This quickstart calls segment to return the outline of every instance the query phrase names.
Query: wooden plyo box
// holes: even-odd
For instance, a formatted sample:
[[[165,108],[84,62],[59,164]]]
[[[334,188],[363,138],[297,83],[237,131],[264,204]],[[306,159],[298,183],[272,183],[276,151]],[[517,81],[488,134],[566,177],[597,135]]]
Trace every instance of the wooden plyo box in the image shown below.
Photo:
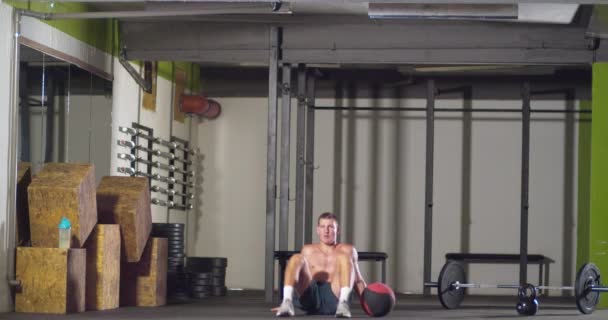
[[[97,222],[97,207],[95,193],[95,176],[93,164],[58,163],[48,163],[33,179],[28,189],[28,201],[32,246],[52,248],[58,247],[58,226],[63,216],[67,217],[71,223],[71,242],[70,247],[81,248]]]
[[[86,249],[70,249],[23,247],[17,247],[16,278],[21,281],[21,289],[17,291],[15,298],[15,312],[63,314],[73,312],[81,312],[85,310],[85,283]]]
[[[150,238],[142,256],[140,261],[136,263],[130,263],[126,262],[122,263],[120,293],[121,306],[161,306],[166,304],[167,261],[168,247],[168,242],[167,238]]]
[[[85,245],[87,251],[86,294],[86,310],[104,310],[118,308],[119,304],[120,272],[120,233],[119,226],[115,224],[111,225],[98,224],[94,229],[91,235]]]
[[[31,167],[31,163],[22,162],[18,163],[16,198],[16,220],[17,224],[16,229],[16,240],[17,246],[24,246],[29,245],[30,239],[29,215],[27,190],[32,180]]]
[[[131,177],[107,176],[103,177],[97,189],[97,199],[99,222],[106,224],[120,224],[121,240],[122,247],[121,251],[127,262],[135,262],[139,261],[151,231],[152,224],[151,220],[150,194],[148,180],[146,177]]]

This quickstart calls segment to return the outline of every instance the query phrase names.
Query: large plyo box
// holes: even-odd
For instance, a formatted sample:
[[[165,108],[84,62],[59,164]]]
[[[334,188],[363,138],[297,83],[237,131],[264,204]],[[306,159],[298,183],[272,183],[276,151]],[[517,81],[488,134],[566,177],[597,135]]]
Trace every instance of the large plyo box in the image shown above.
[[[81,248],[97,222],[97,203],[95,195],[95,170],[93,164],[60,163],[48,163],[43,168],[33,179],[28,188],[28,195],[29,215],[32,246],[52,248],[58,247],[58,226],[63,216],[71,221],[71,240],[70,247]]]
[[[86,244],[87,256],[86,285],[86,310],[104,310],[118,308],[119,304],[120,272],[120,233],[119,226],[115,224],[111,225],[98,224],[94,229]]]
[[[15,312],[63,314],[74,312],[81,312],[85,310],[85,290],[86,249],[37,248],[33,247],[17,247],[16,277],[22,284],[15,297]]]
[[[99,223],[120,225],[121,241],[122,246],[121,251],[127,262],[135,262],[139,261],[145,247],[150,234],[152,225],[148,179],[143,177],[131,177],[107,176],[102,178],[101,182],[97,189],[97,203],[98,207]]]
[[[150,237],[143,254],[139,262],[133,263],[122,263],[120,291],[120,302],[121,306],[145,306],[149,307],[166,305],[167,266],[168,242],[167,238],[154,238]]]

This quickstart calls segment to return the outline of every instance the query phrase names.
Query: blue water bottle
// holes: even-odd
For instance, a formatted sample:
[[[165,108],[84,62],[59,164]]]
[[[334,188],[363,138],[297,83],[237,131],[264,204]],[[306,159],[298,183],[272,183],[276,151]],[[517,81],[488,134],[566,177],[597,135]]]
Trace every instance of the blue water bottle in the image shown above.
[[[70,248],[71,229],[71,225],[70,221],[66,217],[62,217],[58,227],[59,229],[59,248]]]

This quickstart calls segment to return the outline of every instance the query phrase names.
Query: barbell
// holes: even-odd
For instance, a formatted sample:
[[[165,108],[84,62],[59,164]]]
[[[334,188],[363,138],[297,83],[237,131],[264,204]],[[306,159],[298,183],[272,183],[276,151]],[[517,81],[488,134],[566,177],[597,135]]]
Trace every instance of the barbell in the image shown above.
[[[438,288],[438,297],[443,307],[447,309],[453,309],[458,307],[462,302],[464,298],[464,289],[469,288],[481,288],[514,289],[521,291],[522,286],[509,284],[487,284],[467,283],[465,271],[463,265],[456,261],[447,261],[441,270],[437,282],[424,283],[424,287],[434,287]],[[534,286],[527,284],[524,286],[532,286],[535,293],[539,290],[574,290],[577,307],[581,313],[588,314],[592,313],[599,301],[599,293],[604,292],[608,292],[608,287],[602,287],[600,280],[600,270],[592,263],[586,263],[578,271],[574,286]],[[536,298],[536,294],[532,294],[532,299]]]

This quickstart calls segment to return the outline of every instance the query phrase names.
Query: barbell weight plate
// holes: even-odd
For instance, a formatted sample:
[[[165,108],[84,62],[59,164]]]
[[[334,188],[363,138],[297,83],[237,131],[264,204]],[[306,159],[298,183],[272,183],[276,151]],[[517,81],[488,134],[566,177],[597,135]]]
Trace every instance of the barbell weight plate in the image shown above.
[[[453,309],[458,307],[464,299],[464,288],[459,288],[457,289],[452,286],[453,283],[465,283],[466,279],[464,268],[461,264],[455,261],[447,261],[440,272],[438,280],[438,297],[443,307],[447,309]]]
[[[600,279],[600,270],[592,263],[585,263],[579,270],[575,282],[575,286],[574,288],[577,307],[582,314],[592,314],[599,301],[599,292],[590,290],[590,286],[601,286]]]

